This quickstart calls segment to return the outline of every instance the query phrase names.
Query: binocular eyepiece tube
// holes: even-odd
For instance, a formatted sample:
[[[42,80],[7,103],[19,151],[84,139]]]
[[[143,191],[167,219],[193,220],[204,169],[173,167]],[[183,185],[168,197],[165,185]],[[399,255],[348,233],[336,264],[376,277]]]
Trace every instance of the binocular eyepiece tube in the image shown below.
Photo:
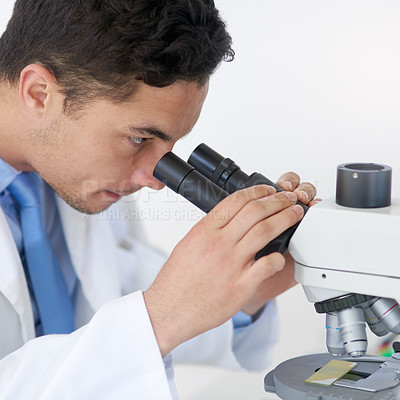
[[[283,191],[280,187],[261,174],[255,173],[248,175],[242,171],[238,165],[230,159],[224,157],[206,145],[201,143],[192,153],[187,163],[171,152],[164,155],[156,166],[153,173],[154,177],[207,213],[224,198],[237,190],[261,184],[273,186],[278,191]],[[260,250],[255,257],[256,259],[274,252],[285,253],[291,237],[295,231],[299,223],[288,229]],[[309,208],[302,203],[298,202],[306,212]]]

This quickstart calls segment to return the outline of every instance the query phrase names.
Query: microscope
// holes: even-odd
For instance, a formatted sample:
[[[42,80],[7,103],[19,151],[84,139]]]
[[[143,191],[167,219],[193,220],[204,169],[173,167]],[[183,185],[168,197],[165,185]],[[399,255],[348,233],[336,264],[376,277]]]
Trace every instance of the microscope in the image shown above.
[[[397,249],[400,244],[400,200],[391,199],[391,168],[385,165],[366,163],[348,163],[337,166],[336,197],[327,199],[310,208],[300,203],[304,209],[305,215],[301,222],[288,229],[258,252],[255,259],[276,251],[283,253],[288,249],[295,262],[295,279],[302,285],[308,300],[314,304],[316,312],[326,314],[326,342],[328,353],[306,355],[283,362],[265,376],[264,389],[284,400],[307,400],[358,399],[367,400],[400,399],[400,343],[394,345],[394,354],[390,357],[367,356],[366,325],[377,337],[391,333],[400,334],[400,261]],[[156,178],[206,212],[210,210],[225,197],[237,190],[259,184],[273,185],[279,191],[283,190],[258,172],[247,176],[232,159],[223,157],[205,144],[201,144],[193,151],[187,163],[172,153],[168,153],[159,161],[153,173]],[[329,362],[337,359],[357,362],[356,368],[327,387],[309,384],[304,381]]]

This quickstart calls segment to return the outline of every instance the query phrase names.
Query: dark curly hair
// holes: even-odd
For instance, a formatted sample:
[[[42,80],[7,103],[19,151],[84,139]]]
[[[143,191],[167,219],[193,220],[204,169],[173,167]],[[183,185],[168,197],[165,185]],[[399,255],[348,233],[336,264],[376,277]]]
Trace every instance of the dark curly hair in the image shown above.
[[[222,61],[233,60],[232,40],[212,0],[16,0],[14,11],[6,30],[0,39],[0,78],[13,84],[18,84],[20,73],[25,66],[34,63],[42,64],[54,75],[65,97],[65,109],[77,109],[84,103],[100,96],[116,103],[124,101],[134,94],[139,80],[154,87],[165,87],[178,81],[197,82],[200,86],[204,84]]]

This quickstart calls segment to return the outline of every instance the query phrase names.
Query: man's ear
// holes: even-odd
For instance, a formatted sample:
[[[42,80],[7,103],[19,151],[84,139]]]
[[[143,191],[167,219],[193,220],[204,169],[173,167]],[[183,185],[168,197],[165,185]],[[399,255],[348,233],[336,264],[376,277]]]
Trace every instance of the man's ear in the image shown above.
[[[29,112],[34,114],[38,117],[42,116],[47,112],[55,105],[56,99],[60,94],[56,91],[56,80],[53,74],[49,70],[42,66],[37,64],[30,64],[21,71],[19,85],[19,96],[23,105]]]

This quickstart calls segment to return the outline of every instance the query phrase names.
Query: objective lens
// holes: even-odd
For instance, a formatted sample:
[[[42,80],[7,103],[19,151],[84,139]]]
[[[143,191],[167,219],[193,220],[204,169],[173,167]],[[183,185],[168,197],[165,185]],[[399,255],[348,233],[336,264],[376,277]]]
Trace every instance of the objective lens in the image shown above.
[[[390,333],[383,323],[381,317],[376,316],[373,312],[370,307],[376,300],[375,298],[374,300],[368,303],[368,307],[364,308],[364,310],[365,320],[368,325],[370,329],[375,335],[380,337],[386,335]]]
[[[326,345],[330,354],[334,356],[340,356],[346,354],[346,350],[345,350],[341,334],[340,329],[339,321],[337,313],[326,313]]]
[[[386,328],[391,332],[396,334],[400,334],[400,313],[399,304],[395,300],[386,298],[379,298],[371,305],[371,309],[375,316],[380,319]]]
[[[366,353],[367,345],[367,340],[365,326],[365,318],[363,309],[359,307],[353,307],[339,311],[338,314],[340,329],[345,349],[348,354],[353,357],[358,357],[363,355]]]

